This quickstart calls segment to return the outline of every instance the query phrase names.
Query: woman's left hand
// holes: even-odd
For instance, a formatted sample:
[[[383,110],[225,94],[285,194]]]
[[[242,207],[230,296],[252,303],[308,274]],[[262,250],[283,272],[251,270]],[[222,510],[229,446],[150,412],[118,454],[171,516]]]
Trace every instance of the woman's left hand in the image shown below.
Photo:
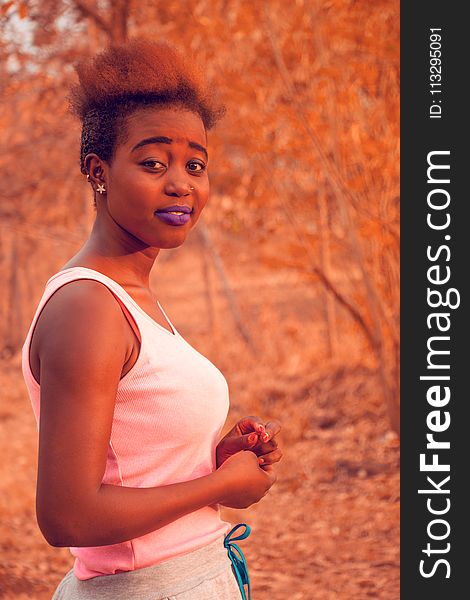
[[[249,450],[255,453],[259,458],[261,468],[279,461],[282,457],[282,453],[275,438],[281,429],[281,425],[279,421],[275,420],[268,421],[265,425],[258,416],[247,416],[238,421],[236,425],[221,439],[216,449],[216,459],[217,469],[228,458],[234,454],[242,450]]]

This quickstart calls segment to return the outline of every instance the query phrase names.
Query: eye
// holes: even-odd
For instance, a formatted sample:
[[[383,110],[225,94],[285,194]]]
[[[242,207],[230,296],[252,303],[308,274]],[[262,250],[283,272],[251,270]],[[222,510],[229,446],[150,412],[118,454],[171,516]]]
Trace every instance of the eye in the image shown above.
[[[140,164],[155,169],[157,164],[164,168],[165,166],[164,164],[156,160],[147,160]],[[151,166],[154,165],[156,165],[155,166]]]
[[[202,163],[194,161],[189,161],[188,166],[189,170],[195,173],[200,173],[204,171],[206,169],[206,165]]]

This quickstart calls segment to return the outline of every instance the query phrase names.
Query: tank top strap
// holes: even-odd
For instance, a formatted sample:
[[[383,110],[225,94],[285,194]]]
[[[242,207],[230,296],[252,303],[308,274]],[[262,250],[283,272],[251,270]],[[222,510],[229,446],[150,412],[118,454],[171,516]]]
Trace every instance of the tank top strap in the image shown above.
[[[138,324],[139,317],[127,292],[117,282],[105,275],[95,270],[83,267],[72,267],[58,272],[47,281],[44,296],[38,308],[37,318],[42,309],[50,297],[62,286],[73,281],[84,279],[93,280],[97,281],[105,285],[113,295],[120,306],[126,318],[138,339],[142,344],[142,336],[140,328]]]
[[[143,344],[142,332],[146,325],[142,320],[139,311],[134,307],[129,295],[118,283],[99,272],[87,268],[79,267],[72,267],[74,268],[65,269],[54,274],[46,283],[44,291],[32,320],[22,348],[22,367],[24,376],[26,381],[33,389],[37,389],[39,386],[32,373],[30,361],[30,351],[31,343],[36,325],[42,311],[49,300],[55,292],[65,285],[73,281],[83,279],[89,279],[98,281],[106,286],[119,304],[130,326],[134,332],[141,345]]]

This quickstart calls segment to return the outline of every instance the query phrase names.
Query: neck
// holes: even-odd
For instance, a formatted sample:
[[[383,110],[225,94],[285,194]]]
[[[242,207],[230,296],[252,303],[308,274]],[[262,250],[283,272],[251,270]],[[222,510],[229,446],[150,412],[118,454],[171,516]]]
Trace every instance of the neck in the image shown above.
[[[119,282],[137,286],[149,288],[149,274],[161,249],[145,245],[119,226],[111,227],[97,215],[89,238],[77,255],[74,257],[74,261],[86,262],[86,266],[100,271]]]

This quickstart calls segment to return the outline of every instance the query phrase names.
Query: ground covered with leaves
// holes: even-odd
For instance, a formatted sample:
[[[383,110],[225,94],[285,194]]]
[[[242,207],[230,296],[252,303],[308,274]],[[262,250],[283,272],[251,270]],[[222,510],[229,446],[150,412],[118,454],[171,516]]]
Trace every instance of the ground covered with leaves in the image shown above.
[[[320,599],[362,600],[367,597],[394,600],[399,598],[399,450],[397,437],[390,431],[383,407],[376,393],[377,385],[374,373],[360,367],[334,369],[330,366],[303,378],[278,377],[275,381],[259,368],[255,380],[237,384],[234,377],[231,384],[239,389],[227,423],[253,410],[244,410],[257,387],[258,411],[282,417],[283,427],[280,442],[285,454],[278,468],[278,481],[262,502],[248,509],[240,511],[224,509],[224,517],[233,523],[246,522],[252,527],[251,537],[241,543],[248,561],[252,582],[253,600]],[[2,363],[0,375],[2,398],[0,413],[0,450],[2,458],[2,476],[0,480],[0,506],[2,517],[0,528],[0,598],[48,600],[64,574],[72,567],[73,559],[67,549],[50,547],[41,536],[34,517],[37,440],[36,425],[22,379],[19,362],[17,358]]]

